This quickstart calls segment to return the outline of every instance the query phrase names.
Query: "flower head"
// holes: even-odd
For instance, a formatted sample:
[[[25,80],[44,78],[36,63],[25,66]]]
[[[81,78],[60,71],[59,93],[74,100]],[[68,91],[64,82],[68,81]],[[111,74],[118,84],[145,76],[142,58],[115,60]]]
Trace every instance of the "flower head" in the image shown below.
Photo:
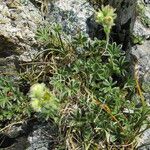
[[[40,101],[37,99],[35,99],[31,101],[31,105],[33,109],[37,112],[41,112],[41,108]]]
[[[39,84],[41,83],[37,83],[33,85],[32,85],[30,89],[30,97],[33,98],[39,99],[42,98],[47,90],[47,89],[44,83]]]
[[[56,110],[59,108],[59,104],[56,97],[51,93],[44,83],[37,83],[33,85],[32,85],[30,89],[29,97],[31,98],[31,103],[30,103],[33,109],[37,112],[42,112],[44,110],[48,110],[50,109],[55,111]]]
[[[107,6],[103,7],[105,6],[102,6],[101,11],[100,9],[97,13],[96,11],[96,22],[102,24],[102,25],[104,28],[105,32],[110,32],[111,28],[114,24],[114,20],[116,17],[115,10],[117,10],[112,7],[108,5]]]

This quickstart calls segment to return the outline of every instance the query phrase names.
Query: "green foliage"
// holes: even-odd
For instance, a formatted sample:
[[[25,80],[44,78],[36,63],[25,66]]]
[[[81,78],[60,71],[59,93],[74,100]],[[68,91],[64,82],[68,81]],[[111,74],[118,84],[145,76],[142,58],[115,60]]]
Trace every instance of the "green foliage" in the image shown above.
[[[134,44],[138,44],[142,45],[144,41],[144,37],[136,35],[132,35],[132,43]]]
[[[0,121],[1,123],[11,121],[17,121],[23,119],[25,117],[30,116],[31,111],[29,105],[29,103],[27,97],[22,94],[19,90],[18,86],[15,82],[14,84],[13,81],[11,78],[3,76],[1,76],[0,79]],[[1,126],[3,124],[0,124],[0,125]]]
[[[137,139],[149,126],[148,115],[150,114],[150,110],[146,103],[142,104],[140,100],[141,97],[136,94],[136,83],[129,71],[130,64],[126,59],[126,54],[121,50],[121,46],[115,43],[109,44],[109,37],[110,31],[114,23],[116,16],[114,12],[116,10],[108,6],[106,6],[96,13],[97,22],[103,25],[106,36],[106,40],[90,39],[85,35],[81,33],[73,37],[69,37],[62,31],[61,26],[56,24],[48,27],[38,29],[36,37],[41,45],[43,50],[37,55],[33,62],[29,64],[24,73],[20,73],[21,78],[27,80],[32,85],[28,94],[28,97],[23,95],[19,90],[18,85],[13,83],[10,77],[0,77],[0,121],[5,122],[23,119],[24,117],[29,116],[33,110],[37,116],[46,119],[51,119],[59,126],[59,144],[57,149],[66,149],[71,150],[80,149],[84,150],[107,149],[133,149],[136,147]]]
[[[21,3],[25,5],[28,5],[29,1],[30,0],[21,0]]]
[[[40,53],[44,57],[46,61],[52,61],[51,66],[52,75],[48,76],[49,82],[49,86],[54,95],[56,96],[60,103],[58,119],[62,144],[66,149],[102,149],[102,148],[106,149],[112,147],[115,149],[128,148],[136,147],[136,138],[141,135],[142,132],[149,127],[147,117],[149,114],[149,108],[146,104],[139,107],[136,106],[140,103],[138,96],[131,100],[131,93],[135,95],[135,80],[130,76],[128,68],[130,63],[126,61],[125,53],[121,51],[121,47],[114,43],[108,45],[104,56],[103,53],[106,49],[107,41],[101,41],[96,39],[93,41],[89,39],[84,35],[80,33],[71,39],[66,39],[65,36],[60,27],[55,25],[55,27],[43,33],[38,31],[38,37],[42,43],[45,43],[45,50]],[[41,40],[44,37],[49,37],[45,40]],[[145,128],[142,130],[143,125]]]

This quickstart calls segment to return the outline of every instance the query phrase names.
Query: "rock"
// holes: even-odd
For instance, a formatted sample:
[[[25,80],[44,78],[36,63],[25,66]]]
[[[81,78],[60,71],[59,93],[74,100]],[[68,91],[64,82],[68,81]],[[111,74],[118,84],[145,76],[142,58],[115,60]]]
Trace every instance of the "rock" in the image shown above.
[[[2,150],[46,150],[53,149],[53,148],[56,144],[57,140],[58,130],[56,126],[50,122],[44,122],[40,121],[35,118],[27,120],[23,123],[17,124],[10,127],[6,130],[4,134],[0,134],[0,142],[4,141],[2,145],[0,143],[0,148],[5,148]],[[1,137],[6,137],[6,140],[2,140],[4,139]]]
[[[150,137],[150,129],[149,129],[147,130],[143,133],[143,134],[139,143],[141,143],[138,145],[140,145],[138,149],[139,150],[150,150],[150,138],[147,137]]]
[[[146,41],[141,45],[137,45],[132,48],[132,54],[138,59],[138,63],[139,73],[140,80],[142,83],[142,87],[144,91],[143,92],[145,99],[149,105],[150,103],[150,50],[149,52],[150,48],[150,41]],[[150,137],[146,137],[149,139]]]
[[[139,18],[137,18],[137,19],[134,26],[133,34],[138,37],[139,36],[144,38],[146,40],[144,41],[143,41],[142,45],[135,45],[132,49],[131,53],[137,57],[139,64],[139,68],[140,68],[139,72],[140,74],[143,78],[143,82],[146,83],[150,82],[150,50],[149,52],[150,48],[150,28],[148,28],[144,26]],[[149,8],[150,8],[150,6],[146,6],[145,11],[144,11],[148,18],[150,18],[150,9],[146,9]],[[150,101],[150,96],[149,99]]]
[[[143,25],[140,19],[138,18],[135,23],[134,28],[134,35],[144,37],[145,40],[142,45],[135,45],[132,49],[131,53],[136,57],[138,61],[139,71],[139,77],[141,78],[142,82],[143,94],[145,98],[146,102],[147,100],[148,105],[150,105],[150,39],[150,28],[147,27]],[[140,138],[138,144],[138,150],[149,150],[150,148],[150,129],[149,129],[145,131]],[[150,9],[145,9],[145,12],[146,16],[150,18]],[[148,5],[147,7],[149,7]]]
[[[10,138],[18,138],[16,137],[20,136],[24,134],[24,132],[21,125],[16,125],[12,126],[9,130],[7,134],[8,134]]]
[[[53,127],[55,126],[49,123],[41,123],[39,124],[38,124],[34,126],[33,127],[33,132],[28,136],[28,140],[30,144],[30,146],[25,150],[48,150],[53,148],[54,142],[55,140],[56,142],[56,136],[57,132],[54,130],[57,128]]]
[[[145,39],[149,39],[150,37],[150,5],[148,5],[144,4],[142,0],[138,0],[138,5],[137,3],[138,7],[137,5],[138,9],[138,14],[134,27],[133,34],[137,36],[144,37]]]
[[[16,142],[16,140],[12,138],[11,138],[7,135],[1,133],[0,136],[0,149],[11,146],[12,145]]]
[[[7,147],[1,150],[26,150],[28,148],[29,144],[29,142],[28,142],[26,137],[22,136],[23,137],[19,137],[15,142],[16,143],[12,143],[14,144],[9,147]],[[32,148],[32,150],[33,150],[33,149]]]
[[[47,14],[47,19],[51,24],[53,23],[57,23],[62,25],[64,31],[68,34],[74,35],[80,31],[86,33],[87,27],[87,26],[86,22],[89,17],[94,13],[94,8],[86,1],[88,0],[63,0],[59,0],[52,3],[54,4],[50,6],[50,10],[48,16]]]
[[[150,20],[150,5],[147,5],[145,12],[145,16]],[[149,3],[150,3],[150,2],[149,1]]]
[[[150,28],[146,28],[140,21],[138,18],[135,23],[133,33],[134,35],[144,37],[146,39],[150,38]]]
[[[37,27],[41,24],[42,20],[43,17],[41,16],[39,11],[35,8],[33,4],[29,2],[28,3],[27,5],[23,5],[20,1],[21,0],[7,0],[9,1],[4,1],[0,3],[0,29],[1,27],[0,34],[0,57],[5,57],[10,56],[13,54],[20,54],[23,52],[32,50],[33,48],[37,43],[37,42],[35,39],[35,34]]]
[[[150,1],[148,0],[144,0],[144,3],[149,4],[150,4]]]
[[[150,81],[150,75],[149,77],[150,73],[150,40],[145,41],[142,45],[137,45],[132,48],[132,54],[136,56],[139,62],[139,66],[141,75],[143,75],[143,78],[145,82]]]

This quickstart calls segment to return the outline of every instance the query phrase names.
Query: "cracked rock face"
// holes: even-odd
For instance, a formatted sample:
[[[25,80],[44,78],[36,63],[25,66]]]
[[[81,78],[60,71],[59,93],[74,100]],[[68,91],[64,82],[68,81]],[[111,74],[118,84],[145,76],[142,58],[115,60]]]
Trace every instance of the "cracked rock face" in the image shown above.
[[[9,0],[8,1],[4,1],[0,2],[0,46],[0,57],[5,57],[10,56],[13,54],[20,54],[25,51],[28,51],[32,49],[33,45],[36,45],[37,43],[34,37],[35,36],[35,32],[38,26],[41,22],[42,21],[42,17],[36,8],[30,3],[29,1],[27,5],[25,5],[18,0],[13,0],[15,1]]]
[[[147,137],[150,137],[150,129],[147,130],[147,132],[146,130],[142,136],[142,140],[141,138],[140,143],[141,147],[138,148],[138,150],[149,150],[150,148],[150,139]]]

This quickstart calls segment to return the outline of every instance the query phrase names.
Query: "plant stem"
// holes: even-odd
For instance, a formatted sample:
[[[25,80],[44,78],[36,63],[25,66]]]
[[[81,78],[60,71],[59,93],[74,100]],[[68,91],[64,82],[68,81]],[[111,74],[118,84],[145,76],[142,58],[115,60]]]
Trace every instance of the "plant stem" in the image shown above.
[[[102,57],[104,55],[108,48],[109,40],[109,35],[110,33],[109,32],[105,32],[106,36],[106,46],[104,52],[102,53]]]
[[[62,47],[63,51],[65,51],[64,44],[61,37],[61,35],[58,31],[57,35],[58,33],[58,37]]]
[[[107,50],[109,42],[109,33],[110,32],[106,33],[106,46],[105,50]]]

